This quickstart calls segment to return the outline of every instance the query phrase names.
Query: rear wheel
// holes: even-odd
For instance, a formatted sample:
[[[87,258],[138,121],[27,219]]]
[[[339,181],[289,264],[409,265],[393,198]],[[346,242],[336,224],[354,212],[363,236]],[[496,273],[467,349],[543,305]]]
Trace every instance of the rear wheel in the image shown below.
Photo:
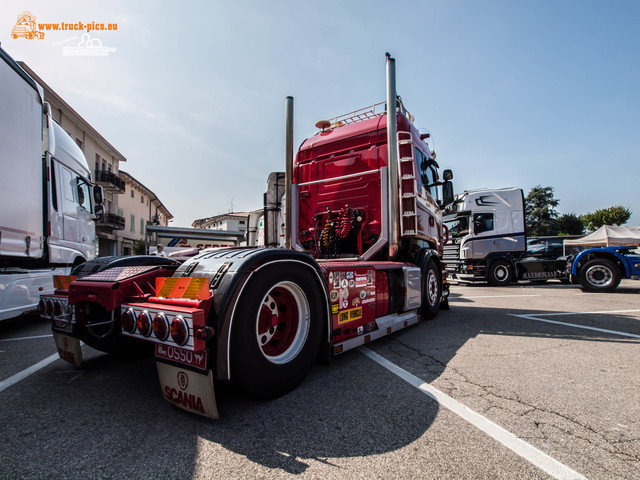
[[[511,265],[508,261],[504,260],[496,260],[490,264],[487,281],[490,285],[495,286],[501,286],[508,285],[512,281],[513,275],[513,270]]]
[[[317,282],[309,269],[295,265],[285,265],[276,269],[263,269],[254,274],[245,287],[234,313],[230,348],[231,380],[248,393],[263,398],[273,398],[284,394],[296,387],[307,375],[315,361],[320,345],[326,309],[326,302]]]
[[[618,286],[621,280],[620,270],[615,263],[607,259],[601,258],[596,258],[588,262],[581,267],[578,275],[580,284],[584,290],[591,291],[612,291]]]
[[[439,311],[442,294],[442,283],[440,279],[439,269],[436,263],[432,258],[428,262],[423,278],[424,280],[423,285],[421,310],[420,308],[422,320],[428,320],[433,319]]]

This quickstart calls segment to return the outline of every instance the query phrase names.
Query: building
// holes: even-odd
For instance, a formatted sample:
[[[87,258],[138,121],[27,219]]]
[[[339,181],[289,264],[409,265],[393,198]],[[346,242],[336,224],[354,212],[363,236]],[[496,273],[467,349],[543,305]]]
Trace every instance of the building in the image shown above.
[[[192,223],[192,227],[197,228],[220,230],[231,231],[246,232],[248,224],[249,216],[252,212],[230,212],[228,213],[196,220]]]
[[[120,177],[125,184],[124,193],[120,198],[118,216],[124,217],[124,228],[118,231],[117,234],[123,255],[132,255],[135,241],[144,241],[147,224],[167,226],[173,216],[154,193],[128,173],[121,170]]]
[[[122,250],[117,233],[125,228],[125,219],[120,213],[119,198],[125,190],[125,182],[118,176],[121,162],[125,162],[126,158],[72,108],[35,73],[22,61],[17,62],[44,90],[44,100],[50,104],[53,119],[72,137],[83,152],[91,170],[92,180],[103,187],[105,213],[96,223],[96,231],[99,243],[99,256],[120,254]]]

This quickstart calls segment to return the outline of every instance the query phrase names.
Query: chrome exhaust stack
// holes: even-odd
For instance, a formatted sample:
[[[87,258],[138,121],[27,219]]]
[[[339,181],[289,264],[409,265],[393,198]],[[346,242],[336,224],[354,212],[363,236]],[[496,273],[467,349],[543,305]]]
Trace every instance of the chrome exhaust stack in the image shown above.
[[[294,234],[292,230],[292,205],[297,204],[297,196],[292,193],[293,155],[293,97],[289,96],[286,99],[285,128],[286,128],[285,143],[285,192],[286,192],[284,205],[285,211],[285,248],[290,249],[294,243],[297,243],[297,230],[295,233],[296,241],[293,240]]]
[[[388,256],[391,261],[397,256],[398,250],[399,237],[398,233],[399,229],[398,222],[399,203],[398,194],[398,147],[397,124],[397,103],[396,82],[395,59],[391,57],[389,53],[386,53],[387,91],[387,139],[389,180],[388,187]]]

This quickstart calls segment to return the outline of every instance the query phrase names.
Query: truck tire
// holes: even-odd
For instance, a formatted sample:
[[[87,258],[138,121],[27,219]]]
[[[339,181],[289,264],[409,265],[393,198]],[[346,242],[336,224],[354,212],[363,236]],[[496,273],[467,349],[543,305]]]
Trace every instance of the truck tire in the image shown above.
[[[291,391],[304,380],[316,359],[320,346],[327,308],[326,298],[318,282],[309,268],[293,264],[286,264],[275,268],[266,268],[255,273],[245,286],[240,296],[233,316],[230,345],[230,358],[231,380],[245,392],[260,398],[273,398]]]
[[[428,320],[432,319],[438,314],[440,307],[440,303],[442,295],[442,283],[440,279],[440,274],[436,262],[432,259],[430,259],[423,275],[424,280],[422,290],[422,301],[420,310],[421,318],[424,320]]]
[[[582,265],[578,273],[578,279],[583,289],[587,291],[598,291],[602,292],[613,291],[619,284],[621,280],[621,274],[617,265],[613,262],[607,259],[601,258],[596,258]]]
[[[513,277],[513,267],[508,261],[499,259],[494,261],[490,264],[489,271],[487,275],[487,280],[490,285],[495,286],[503,286],[507,285],[512,281]]]

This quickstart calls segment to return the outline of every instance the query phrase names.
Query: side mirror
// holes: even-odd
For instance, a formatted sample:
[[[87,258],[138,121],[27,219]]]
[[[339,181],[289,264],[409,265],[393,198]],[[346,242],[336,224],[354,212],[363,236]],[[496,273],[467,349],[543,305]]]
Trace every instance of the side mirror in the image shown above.
[[[104,199],[103,194],[103,190],[102,186],[97,185],[93,185],[93,192],[94,202],[97,206],[102,204]],[[97,207],[96,206],[96,211],[97,211]]]
[[[453,179],[453,173],[451,169],[445,169],[443,172],[443,178],[445,181],[449,181]]]
[[[454,200],[454,193],[453,184],[450,180],[446,178],[446,172],[451,170],[445,170],[444,174],[445,176],[445,181],[443,184],[443,206],[450,205]]]
[[[96,205],[94,208],[94,220],[96,220],[101,219],[104,214],[104,207],[101,205]]]

